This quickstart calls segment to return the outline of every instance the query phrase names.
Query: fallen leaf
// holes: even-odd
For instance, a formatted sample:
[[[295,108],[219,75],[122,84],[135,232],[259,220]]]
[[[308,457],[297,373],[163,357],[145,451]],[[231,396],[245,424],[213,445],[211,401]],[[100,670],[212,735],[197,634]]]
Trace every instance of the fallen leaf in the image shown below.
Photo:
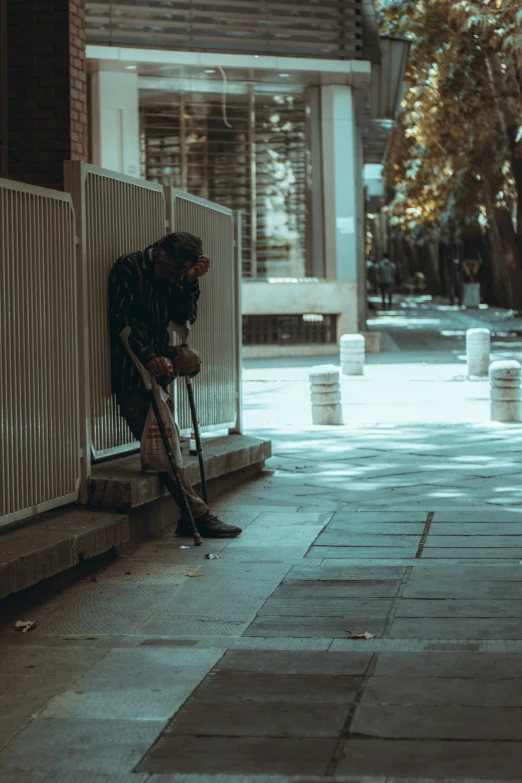
[[[36,668],[36,665],[34,664],[30,664],[32,665],[27,665],[23,668]]]
[[[355,639],[361,639],[368,640],[376,638],[375,635],[372,634],[367,631],[363,632],[348,632],[350,633],[350,637],[348,638]]]
[[[214,560],[219,559],[219,555],[209,553],[205,555],[205,558],[209,560]]]
[[[98,577],[94,576],[93,576],[90,578],[90,582],[94,583],[98,582]]]
[[[32,621],[17,621],[15,625],[15,630],[24,633],[26,633],[32,629],[36,628],[36,623]]]
[[[196,577],[200,577],[201,575],[200,573],[194,572],[188,572],[186,575],[186,576],[194,578]]]
[[[129,571],[125,572],[125,575],[131,575],[131,573],[132,572]]]

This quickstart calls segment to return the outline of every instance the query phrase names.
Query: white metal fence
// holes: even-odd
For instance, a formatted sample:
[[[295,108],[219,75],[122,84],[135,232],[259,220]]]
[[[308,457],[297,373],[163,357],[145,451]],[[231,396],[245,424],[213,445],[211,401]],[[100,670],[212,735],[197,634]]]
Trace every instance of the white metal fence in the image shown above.
[[[143,249],[170,231],[183,230],[199,235],[211,260],[210,273],[202,279],[198,318],[189,342],[202,353],[203,370],[194,383],[197,405],[203,429],[229,428],[240,432],[241,333],[240,282],[240,219],[227,209],[181,192],[78,162],[66,162],[66,194],[0,179],[0,526],[78,499],[82,502],[92,460],[128,452],[137,446],[119,413],[111,391],[110,350],[108,323],[108,274],[115,261],[123,254]],[[190,428],[190,415],[183,386],[178,384],[177,416],[183,430]]]
[[[79,387],[76,309],[75,225],[71,196],[65,194],[0,178],[0,526],[76,500],[80,481]]]
[[[79,315],[84,328],[81,358],[86,380],[82,414],[85,430],[82,440],[85,444],[87,463],[90,455],[96,459],[128,451],[137,447],[132,434],[119,415],[116,403],[111,391],[110,348],[108,326],[108,274],[115,261],[124,254],[144,249],[165,234],[165,202],[162,186],[129,177],[80,162],[66,162],[66,188],[73,196],[79,240],[79,263],[83,293],[82,310]]]
[[[240,429],[240,309],[239,248],[236,243],[236,229],[234,213],[229,209],[173,188],[165,188],[167,211],[170,231],[186,231],[202,238],[205,254],[211,258],[210,271],[200,280],[201,292],[197,320],[191,331],[189,344],[201,353],[202,360],[202,371],[194,381],[196,405],[203,430],[223,428]],[[191,425],[190,411],[182,383],[178,385],[178,400],[177,409],[180,428],[187,431]]]

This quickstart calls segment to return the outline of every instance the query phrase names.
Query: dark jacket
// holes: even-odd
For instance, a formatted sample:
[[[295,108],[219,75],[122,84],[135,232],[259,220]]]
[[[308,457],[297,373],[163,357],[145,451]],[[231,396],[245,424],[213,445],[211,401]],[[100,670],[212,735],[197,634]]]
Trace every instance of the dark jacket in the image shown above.
[[[112,389],[114,393],[125,391],[144,391],[144,386],[140,375],[119,335],[125,327],[131,326],[129,345],[143,366],[157,356],[165,356],[169,342],[168,326],[171,322],[182,325],[194,323],[197,317],[197,304],[200,294],[199,281],[170,284],[155,277],[152,261],[151,246],[144,251],[123,256],[116,261],[109,274],[109,321],[111,348],[112,378]]]

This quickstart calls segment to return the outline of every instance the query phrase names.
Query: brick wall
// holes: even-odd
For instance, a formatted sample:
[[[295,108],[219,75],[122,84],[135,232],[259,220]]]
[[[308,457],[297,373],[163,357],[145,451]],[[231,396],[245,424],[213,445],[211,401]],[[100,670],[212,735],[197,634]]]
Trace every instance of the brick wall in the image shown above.
[[[63,185],[63,161],[68,159],[87,160],[88,152],[87,84],[85,56],[85,0],[8,0],[8,177],[28,183],[61,189]]]

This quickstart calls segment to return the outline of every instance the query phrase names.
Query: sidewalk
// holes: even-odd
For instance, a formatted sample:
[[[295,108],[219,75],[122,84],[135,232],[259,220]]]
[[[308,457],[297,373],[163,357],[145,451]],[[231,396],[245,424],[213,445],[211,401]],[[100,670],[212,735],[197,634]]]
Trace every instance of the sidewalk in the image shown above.
[[[462,380],[462,335],[445,351],[424,352],[425,367],[409,361],[422,346],[374,358],[364,379],[344,381],[346,428],[310,428],[304,417],[308,402],[307,367],[246,368],[246,430],[272,437],[274,455],[264,476],[223,497],[214,510],[226,520],[246,525],[239,540],[183,549],[169,531],[15,618],[37,621],[36,630],[17,635],[9,622],[0,631],[0,746],[1,783],[121,781],[187,783],[379,782],[521,780],[522,763],[522,487],[522,426],[488,424],[487,383]],[[450,324],[444,315],[443,324],[427,331],[436,342]],[[352,639],[350,634],[365,632],[374,638]]]

